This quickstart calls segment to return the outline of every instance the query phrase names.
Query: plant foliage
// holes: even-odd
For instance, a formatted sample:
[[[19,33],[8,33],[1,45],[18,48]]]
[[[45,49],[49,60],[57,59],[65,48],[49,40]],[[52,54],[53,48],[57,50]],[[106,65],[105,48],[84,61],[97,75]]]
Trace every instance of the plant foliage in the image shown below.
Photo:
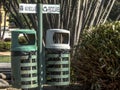
[[[72,59],[72,64],[74,71],[74,73],[77,79],[77,82],[84,84],[85,84],[90,87],[89,88],[89,89],[96,90],[120,90],[120,52],[120,22],[116,22],[112,23],[109,23],[92,28],[92,30],[85,30],[85,31],[81,39],[81,42],[76,46],[77,50],[73,61]]]
[[[10,51],[11,46],[11,42],[8,42],[0,41],[0,52],[3,51]]]

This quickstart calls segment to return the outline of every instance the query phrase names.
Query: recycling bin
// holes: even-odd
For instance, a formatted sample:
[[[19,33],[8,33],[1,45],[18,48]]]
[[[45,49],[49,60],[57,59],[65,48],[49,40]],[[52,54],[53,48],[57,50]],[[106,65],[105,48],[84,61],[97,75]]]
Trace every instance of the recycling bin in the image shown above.
[[[12,86],[15,88],[28,89],[32,89],[38,87],[37,68],[37,53],[36,38],[36,34],[35,30],[23,29],[18,29],[20,30],[16,30],[12,31],[12,37],[11,54],[11,59],[12,75]],[[28,38],[28,37],[32,37],[33,38]]]
[[[45,56],[46,64],[46,84],[56,86],[69,85],[70,83],[70,51],[69,53],[70,49],[70,32],[68,30],[60,29],[49,29],[48,31],[47,29],[46,38],[46,52]]]

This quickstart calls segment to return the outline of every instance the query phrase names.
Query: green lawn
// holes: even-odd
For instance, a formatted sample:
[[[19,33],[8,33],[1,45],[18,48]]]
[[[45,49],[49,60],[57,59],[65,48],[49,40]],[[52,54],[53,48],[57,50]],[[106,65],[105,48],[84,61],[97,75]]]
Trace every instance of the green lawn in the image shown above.
[[[11,57],[6,55],[0,55],[0,63],[7,63],[11,62]]]

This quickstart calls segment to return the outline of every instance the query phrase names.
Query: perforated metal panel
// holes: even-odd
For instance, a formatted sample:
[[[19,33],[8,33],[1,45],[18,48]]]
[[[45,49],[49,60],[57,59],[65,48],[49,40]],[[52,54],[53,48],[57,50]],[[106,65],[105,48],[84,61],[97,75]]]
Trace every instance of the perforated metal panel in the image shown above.
[[[66,53],[62,54],[63,53],[58,54],[55,54],[49,53],[48,55],[47,53],[46,64],[46,80],[47,84],[52,85],[58,86],[61,85],[69,85],[70,83],[70,60],[69,62],[70,58],[68,53],[64,54]]]

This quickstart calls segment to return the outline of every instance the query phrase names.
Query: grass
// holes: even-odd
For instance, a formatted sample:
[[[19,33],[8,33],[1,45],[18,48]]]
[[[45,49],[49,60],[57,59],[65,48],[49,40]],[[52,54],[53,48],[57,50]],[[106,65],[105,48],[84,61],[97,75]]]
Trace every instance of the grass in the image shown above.
[[[11,57],[8,55],[0,55],[0,63],[10,63],[11,61]]]

